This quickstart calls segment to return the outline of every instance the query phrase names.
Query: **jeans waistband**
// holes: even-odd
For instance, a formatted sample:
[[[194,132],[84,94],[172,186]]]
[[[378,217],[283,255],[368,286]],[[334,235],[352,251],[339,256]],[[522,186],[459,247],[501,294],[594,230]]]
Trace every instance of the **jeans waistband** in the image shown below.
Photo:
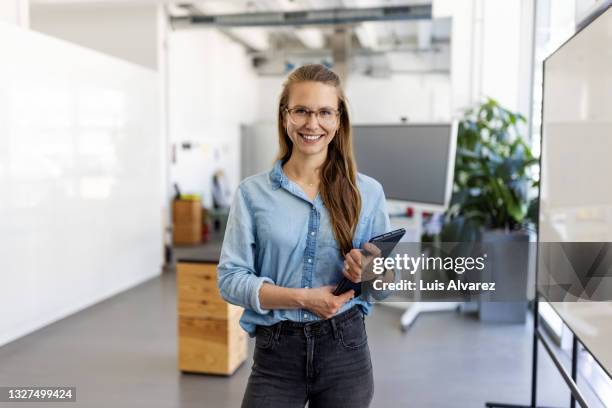
[[[298,335],[306,335],[310,334],[315,335],[320,335],[328,333],[335,333],[338,326],[340,326],[346,322],[357,317],[362,318],[363,316],[360,306],[356,305],[351,308],[329,319],[310,322],[298,322],[286,320],[277,323],[269,327],[277,336],[281,334]]]

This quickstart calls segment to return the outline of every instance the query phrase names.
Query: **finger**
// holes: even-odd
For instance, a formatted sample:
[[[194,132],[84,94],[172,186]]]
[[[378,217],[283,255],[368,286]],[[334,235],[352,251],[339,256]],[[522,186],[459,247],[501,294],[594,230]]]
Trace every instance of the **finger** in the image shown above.
[[[366,252],[367,250],[368,255],[371,256],[376,257],[380,256],[381,252],[380,248],[379,248],[375,245],[372,243],[365,243],[363,247]]]
[[[350,265],[349,273],[350,271],[356,278],[356,282],[357,282],[361,281],[361,277],[364,269],[364,260],[362,257],[362,263],[358,264],[353,262]]]
[[[362,261],[362,254],[360,250],[358,249],[353,249],[347,254],[347,258],[352,259],[360,268]]]
[[[354,297],[355,292],[352,289],[339,296],[340,300],[341,298],[342,303],[345,303]]]
[[[346,270],[342,272],[344,273],[343,274],[346,278],[355,283],[359,283],[360,279],[359,278],[359,274],[357,273],[353,270]]]
[[[361,268],[361,264],[353,258],[351,256],[347,255],[345,259],[344,265],[345,265],[344,269],[346,270],[355,269],[360,270]]]

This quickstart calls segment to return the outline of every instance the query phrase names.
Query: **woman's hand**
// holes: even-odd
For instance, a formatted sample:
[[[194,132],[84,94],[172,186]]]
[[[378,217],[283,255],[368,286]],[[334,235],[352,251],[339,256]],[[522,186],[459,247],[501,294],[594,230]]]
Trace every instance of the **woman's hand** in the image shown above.
[[[363,279],[364,270],[363,266],[370,265],[372,259],[380,255],[381,251],[378,247],[371,243],[365,243],[363,250],[353,249],[345,255],[345,257],[343,273],[346,278],[355,283],[360,283]]]
[[[333,295],[334,286],[325,286],[316,288],[307,289],[304,303],[304,307],[324,319],[328,319],[334,316],[341,308],[344,304],[354,297],[354,291],[350,290],[341,295],[337,296]]]

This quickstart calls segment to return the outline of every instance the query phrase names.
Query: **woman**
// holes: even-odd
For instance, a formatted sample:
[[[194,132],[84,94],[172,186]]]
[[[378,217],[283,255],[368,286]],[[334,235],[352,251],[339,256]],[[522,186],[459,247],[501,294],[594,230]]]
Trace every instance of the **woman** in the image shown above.
[[[308,400],[310,407],[368,407],[373,395],[372,369],[363,316],[369,312],[371,304],[361,298],[353,298],[353,290],[336,297],[331,292],[344,275],[354,282],[361,282],[361,263],[365,263],[360,250],[371,237],[391,230],[383,190],[378,181],[356,172],[347,102],[337,74],[321,65],[306,65],[292,72],[283,87],[278,110],[279,158],[271,171],[247,178],[240,184],[232,204],[218,268],[218,283],[223,299],[246,308],[239,323],[252,336],[256,336],[254,362],[243,400],[242,407],[303,407]]]

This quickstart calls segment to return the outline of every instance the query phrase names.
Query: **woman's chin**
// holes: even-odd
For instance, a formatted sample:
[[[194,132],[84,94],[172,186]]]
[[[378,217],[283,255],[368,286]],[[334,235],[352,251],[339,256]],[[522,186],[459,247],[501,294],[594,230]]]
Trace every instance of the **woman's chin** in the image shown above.
[[[327,137],[324,136],[319,139],[315,143],[307,141],[300,137],[299,141],[296,145],[294,142],[294,146],[297,147],[300,153],[307,155],[314,155],[326,152],[328,143],[327,141]]]
[[[326,153],[327,149],[327,145],[322,145],[324,144],[314,146],[310,145],[306,146],[300,144],[300,145],[297,146],[299,152],[304,155],[307,156],[313,156]]]

